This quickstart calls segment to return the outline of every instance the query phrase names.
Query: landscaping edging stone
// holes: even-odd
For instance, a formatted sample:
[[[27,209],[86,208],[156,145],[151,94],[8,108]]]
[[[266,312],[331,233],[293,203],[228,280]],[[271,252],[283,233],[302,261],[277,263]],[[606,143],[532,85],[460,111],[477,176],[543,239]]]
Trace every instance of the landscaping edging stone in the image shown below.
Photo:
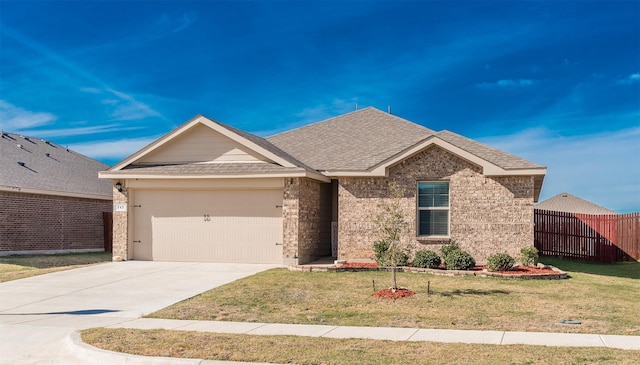
[[[552,270],[556,272],[552,274],[512,274],[500,272],[491,272],[486,269],[480,270],[447,270],[439,269],[419,268],[407,266],[397,268],[396,272],[426,273],[439,276],[467,276],[490,277],[496,277],[512,279],[529,280],[551,280],[568,279],[567,273],[555,267],[548,265],[540,265],[539,263],[538,267]],[[391,271],[391,267],[344,267],[339,263],[334,265],[293,265],[289,266],[289,271],[314,272],[353,272],[376,271]]]

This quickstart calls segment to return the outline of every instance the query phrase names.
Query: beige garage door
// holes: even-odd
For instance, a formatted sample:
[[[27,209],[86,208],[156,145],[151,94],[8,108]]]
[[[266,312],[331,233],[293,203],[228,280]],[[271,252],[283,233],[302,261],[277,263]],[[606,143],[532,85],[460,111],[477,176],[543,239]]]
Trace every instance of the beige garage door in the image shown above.
[[[133,258],[139,260],[250,263],[282,263],[282,205],[283,193],[281,189],[269,190],[219,190],[199,191],[137,190],[134,195],[133,250]]]

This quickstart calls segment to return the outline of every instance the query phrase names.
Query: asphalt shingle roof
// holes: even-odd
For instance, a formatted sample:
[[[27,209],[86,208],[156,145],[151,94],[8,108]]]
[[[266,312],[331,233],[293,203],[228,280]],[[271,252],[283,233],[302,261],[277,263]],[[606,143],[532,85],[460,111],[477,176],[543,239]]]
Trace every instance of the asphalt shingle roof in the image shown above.
[[[342,170],[351,171],[361,171],[369,169],[432,136],[437,137],[506,170],[515,169],[542,168],[541,166],[505,152],[446,130],[437,133],[430,129],[374,108],[370,107],[266,138],[271,143],[310,166],[320,171]]]
[[[535,205],[536,209],[573,213],[592,214],[616,214],[616,212],[567,193],[561,193]]]
[[[53,193],[57,192],[103,196],[111,198],[112,194],[112,186],[109,180],[98,179],[98,172],[108,169],[107,165],[53,143],[41,139],[4,132],[0,138],[0,185],[11,188],[34,189],[46,191]]]
[[[263,148],[272,153],[282,158],[299,167],[309,170],[314,170],[314,169],[294,157],[269,141],[268,140],[250,133],[246,132],[231,126],[214,120],[207,117],[204,117],[211,121],[218,124],[227,129],[241,136]]]
[[[304,170],[301,168],[293,168],[283,167],[279,165],[267,163],[191,163],[187,164],[178,164],[150,166],[129,166],[122,171],[146,174],[156,174],[160,173],[165,174],[192,174],[196,175],[203,174],[221,175],[234,174],[267,173],[299,172]]]
[[[408,148],[436,132],[409,121],[371,107],[360,110],[279,134],[266,138],[271,143],[310,166],[320,171],[335,170],[365,170]]]
[[[521,158],[479,142],[457,134],[446,130],[436,133],[437,137],[470,153],[494,164],[506,170],[511,169],[542,168],[542,166]]]

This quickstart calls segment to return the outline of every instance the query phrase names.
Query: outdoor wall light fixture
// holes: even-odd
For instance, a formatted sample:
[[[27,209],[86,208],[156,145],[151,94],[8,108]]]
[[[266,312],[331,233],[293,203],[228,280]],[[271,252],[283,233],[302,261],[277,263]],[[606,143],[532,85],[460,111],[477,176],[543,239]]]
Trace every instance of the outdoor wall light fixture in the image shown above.
[[[122,192],[123,190],[123,188],[121,182],[117,182],[115,185],[115,186],[118,191],[118,192]]]

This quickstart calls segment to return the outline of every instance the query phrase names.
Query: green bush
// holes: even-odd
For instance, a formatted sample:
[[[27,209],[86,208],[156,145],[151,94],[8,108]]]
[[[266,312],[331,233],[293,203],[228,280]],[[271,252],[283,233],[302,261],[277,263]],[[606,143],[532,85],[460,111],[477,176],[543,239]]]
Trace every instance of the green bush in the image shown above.
[[[436,268],[441,264],[441,259],[435,252],[428,250],[420,250],[417,251],[413,260],[413,266],[421,268]]]
[[[408,264],[409,256],[404,252],[400,250],[397,250],[395,254],[395,266],[407,266]],[[391,265],[393,265],[394,260],[390,260]]]
[[[487,262],[487,266],[490,271],[505,271],[511,269],[515,263],[515,259],[506,253],[496,253],[489,256]]]
[[[539,256],[538,255],[538,249],[532,246],[528,246],[530,247],[523,247],[520,252],[521,252],[521,263],[526,266],[531,266],[537,264]]]
[[[475,261],[472,256],[468,253],[464,251],[458,249],[458,250],[451,251],[444,257],[444,261],[446,269],[451,270],[466,270],[471,269],[475,267]]]
[[[452,240],[449,244],[445,245],[441,248],[441,253],[443,258],[445,258],[450,252],[455,251],[459,251],[461,250],[459,246],[455,240]]]
[[[375,241],[373,246],[374,248],[375,260],[379,266],[406,266],[408,262],[408,255],[400,249],[396,247],[395,250],[390,250],[390,244],[385,240]]]
[[[375,241],[373,245],[375,257],[374,258],[377,263],[381,266],[385,266],[386,264],[386,259],[387,251],[389,247],[389,243],[388,242],[384,240],[379,240],[381,241]]]

